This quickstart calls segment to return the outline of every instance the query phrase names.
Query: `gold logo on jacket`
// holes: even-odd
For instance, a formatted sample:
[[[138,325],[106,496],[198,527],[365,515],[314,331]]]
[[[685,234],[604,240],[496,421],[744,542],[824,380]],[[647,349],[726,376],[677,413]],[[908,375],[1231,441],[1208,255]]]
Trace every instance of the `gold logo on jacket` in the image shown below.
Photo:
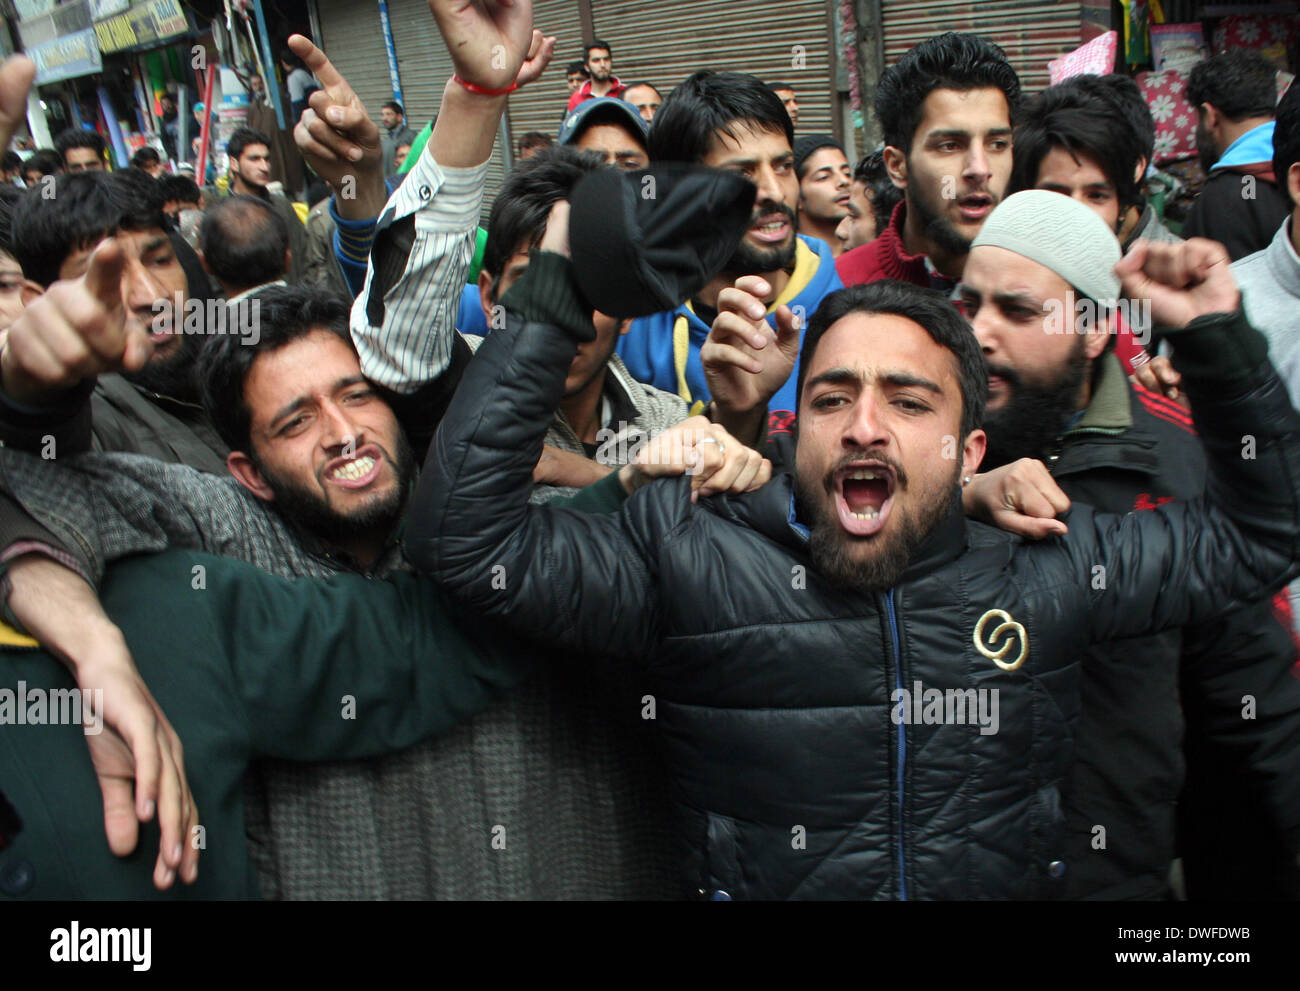
[[[1029,649],[1027,634],[1023,625],[1013,620],[1009,613],[1000,609],[991,609],[981,616],[974,628],[973,643],[978,652],[1003,670],[1013,671],[1021,667],[1028,655]],[[1013,661],[1008,662],[1004,660],[1019,642],[1019,652]],[[991,620],[998,620],[999,624],[986,635],[985,630]],[[1005,634],[1012,634],[1000,647],[992,648]]]

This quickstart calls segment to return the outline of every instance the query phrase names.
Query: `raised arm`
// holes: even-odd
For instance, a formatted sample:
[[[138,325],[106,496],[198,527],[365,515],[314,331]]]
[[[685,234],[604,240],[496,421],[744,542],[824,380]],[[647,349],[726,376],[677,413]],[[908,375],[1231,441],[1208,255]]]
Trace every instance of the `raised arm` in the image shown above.
[[[446,82],[437,120],[425,149],[380,216],[363,289],[354,304],[351,326],[364,373],[372,381],[399,394],[413,393],[443,374],[451,360],[458,304],[473,254],[489,160],[506,102],[505,89],[536,79],[550,59],[556,41],[533,29],[531,3],[494,0],[471,4],[458,0],[430,0],[430,6],[453,62],[456,77]]]
[[[1118,264],[1127,297],[1150,299],[1156,324],[1172,329],[1176,344],[1174,361],[1192,405],[1210,468],[1205,497],[1124,516],[1095,515],[1082,508],[1071,515],[1069,535],[1062,541],[1091,597],[1093,635],[1098,639],[1134,636],[1217,617],[1238,601],[1253,601],[1271,593],[1300,569],[1300,419],[1268,359],[1266,340],[1245,321],[1225,250],[1213,242],[1193,240],[1179,245],[1142,244]]]

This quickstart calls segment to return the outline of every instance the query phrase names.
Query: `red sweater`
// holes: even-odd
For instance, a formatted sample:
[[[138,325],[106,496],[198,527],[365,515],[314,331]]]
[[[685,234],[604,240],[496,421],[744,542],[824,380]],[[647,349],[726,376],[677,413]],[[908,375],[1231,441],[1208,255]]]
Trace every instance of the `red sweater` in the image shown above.
[[[567,108],[567,112],[574,110],[580,103],[593,98],[591,80],[587,80],[570,96]],[[615,77],[611,76],[610,81],[612,89],[605,96],[620,98],[627,88]]]
[[[874,240],[842,254],[836,261],[837,271],[845,286],[867,283],[884,279],[894,279],[929,288],[935,288],[926,265],[925,255],[907,255],[902,234],[905,218],[906,202],[900,202],[895,207],[889,223]]]

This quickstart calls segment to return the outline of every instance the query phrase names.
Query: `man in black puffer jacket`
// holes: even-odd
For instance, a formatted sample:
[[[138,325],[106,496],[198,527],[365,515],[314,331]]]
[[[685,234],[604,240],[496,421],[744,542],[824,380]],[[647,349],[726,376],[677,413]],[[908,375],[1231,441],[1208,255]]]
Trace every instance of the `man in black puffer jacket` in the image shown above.
[[[1230,861],[1239,869],[1223,890],[1256,897],[1297,896],[1296,854],[1300,852],[1300,681],[1290,673],[1297,654],[1288,629],[1267,600],[1241,606],[1211,620],[1141,638],[1119,639],[1089,649],[1084,659],[1076,759],[1064,794],[1067,822],[1066,897],[1109,900],[1167,898],[1175,845],[1175,812],[1185,775],[1184,744],[1185,714],[1188,748],[1212,757],[1233,785],[1220,784],[1205,797],[1214,811],[1186,830],[1183,843],[1194,842],[1208,864]],[[963,277],[963,307],[1000,388],[991,395],[984,424],[989,441],[984,470],[1016,461],[1006,494],[1035,516],[1053,513],[1043,493],[1060,487],[1068,498],[1106,513],[1143,512],[1174,500],[1199,498],[1206,485],[1206,461],[1189,413],[1178,403],[1129,384],[1114,349],[1116,312],[1101,300],[1115,297],[1120,285],[1108,272],[1122,252],[1098,227],[1082,228],[1063,218],[1086,215],[1086,207],[1060,197],[1057,218],[1042,218],[1013,242],[988,224],[972,248]],[[1056,231],[1066,228],[1079,240],[1095,233],[1098,253],[1109,252],[1108,264],[1082,276],[1069,273],[1070,253]],[[964,493],[968,506],[977,505],[984,481],[979,477]],[[1246,828],[1260,838],[1245,849],[1231,838]],[[1018,310],[1029,296],[1040,315],[1029,319]],[[1188,896],[1200,896],[1189,871]]]
[[[565,251],[564,204],[559,205],[525,276],[502,301],[510,315],[475,357],[431,449],[408,525],[407,553],[466,606],[539,640],[642,664],[680,812],[679,836],[689,887],[710,898],[1039,898],[1059,893],[1064,845],[1061,797],[1079,705],[1079,647],[1153,632],[1222,613],[1234,599],[1257,598],[1300,571],[1300,420],[1269,363],[1263,339],[1246,324],[1222,248],[1205,242],[1152,246],[1117,265],[1129,297],[1151,297],[1156,322],[1177,332],[1176,359],[1197,415],[1213,475],[1206,499],[1119,517],[1074,508],[1066,536],[1031,545],[962,517],[958,481],[973,474],[983,454],[987,374],[979,347],[962,317],[937,293],[887,283],[852,288],[828,297],[805,334],[796,468],[748,497],[692,501],[686,484],[651,484],[614,517],[599,519],[527,504],[528,481],[576,344],[593,333]],[[1244,433],[1256,439],[1255,459],[1240,457]]]

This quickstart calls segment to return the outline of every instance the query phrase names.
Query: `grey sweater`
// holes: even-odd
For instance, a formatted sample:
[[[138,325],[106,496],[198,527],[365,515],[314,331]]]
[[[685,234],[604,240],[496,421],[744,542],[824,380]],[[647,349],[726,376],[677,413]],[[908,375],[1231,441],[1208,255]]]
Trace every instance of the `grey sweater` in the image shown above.
[[[1268,246],[1234,263],[1231,268],[1241,287],[1244,308],[1251,324],[1260,330],[1269,341],[1269,357],[1288,390],[1293,405],[1300,409],[1300,259],[1292,235],[1293,216],[1285,220]],[[1300,579],[1288,587],[1296,632],[1300,635]]]

